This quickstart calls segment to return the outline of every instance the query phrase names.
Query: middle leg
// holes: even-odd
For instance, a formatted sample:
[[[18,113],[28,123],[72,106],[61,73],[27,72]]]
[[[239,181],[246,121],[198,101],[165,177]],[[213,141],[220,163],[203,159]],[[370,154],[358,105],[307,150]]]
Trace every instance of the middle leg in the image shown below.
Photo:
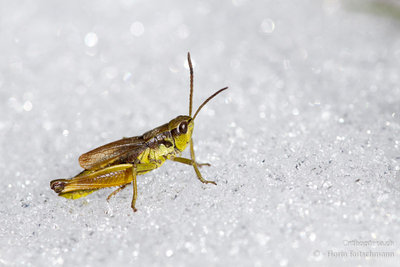
[[[136,178],[138,174],[147,172],[157,168],[157,164],[153,163],[139,163],[137,164],[133,164],[131,170],[132,174],[133,194],[131,203],[131,207],[133,210],[133,212],[136,212],[138,210],[135,207],[136,202],[137,198],[137,178]]]

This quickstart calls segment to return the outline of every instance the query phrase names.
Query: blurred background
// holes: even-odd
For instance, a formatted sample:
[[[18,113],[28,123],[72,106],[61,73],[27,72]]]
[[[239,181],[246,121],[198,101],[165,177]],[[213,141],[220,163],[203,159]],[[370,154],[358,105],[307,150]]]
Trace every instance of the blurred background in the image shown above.
[[[223,266],[227,265],[254,266],[397,266],[399,257],[400,101],[399,71],[400,49],[400,5],[398,1],[385,0],[179,1],[57,1],[0,1],[0,175],[3,184],[0,188],[0,265],[11,266],[75,265],[86,266],[116,266],[134,264],[149,266]],[[167,163],[160,169],[141,177],[138,182],[138,212],[134,215],[130,208],[132,188],[126,189],[108,202],[104,200],[113,189],[97,192],[83,199],[71,201],[59,197],[48,187],[51,179],[74,176],[81,171],[77,160],[80,154],[103,144],[128,136],[139,135],[179,115],[188,113],[189,75],[186,56],[190,50],[194,67],[194,108],[215,91],[226,86],[230,88],[207,105],[196,119],[194,138],[197,158],[201,162],[210,162],[213,166],[202,169],[203,176],[219,183],[216,187],[199,183],[192,169],[177,163]]]

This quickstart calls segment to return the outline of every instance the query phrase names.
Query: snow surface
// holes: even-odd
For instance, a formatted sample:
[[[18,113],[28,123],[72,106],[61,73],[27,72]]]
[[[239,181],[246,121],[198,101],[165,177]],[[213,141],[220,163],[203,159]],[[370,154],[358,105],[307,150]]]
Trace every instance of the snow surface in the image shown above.
[[[309,0],[252,1],[246,0],[220,1],[0,1],[0,176],[0,265],[5,266],[398,266],[400,253],[399,191],[400,187],[400,40],[399,5],[394,1],[317,1]],[[51,179],[74,176],[81,171],[78,161],[79,155],[95,147],[125,136],[135,136],[188,112],[189,76],[186,60],[187,51],[191,52],[195,70],[194,104],[196,108],[205,98],[224,86],[231,87],[207,105],[196,120],[194,139],[198,161],[213,164],[200,170],[206,179],[215,179],[218,185],[202,185],[191,167],[169,161],[161,168],[138,178],[138,212],[134,214],[130,207],[132,187],[126,189],[107,202],[106,198],[113,189],[106,189],[74,201],[59,197],[48,187]]]

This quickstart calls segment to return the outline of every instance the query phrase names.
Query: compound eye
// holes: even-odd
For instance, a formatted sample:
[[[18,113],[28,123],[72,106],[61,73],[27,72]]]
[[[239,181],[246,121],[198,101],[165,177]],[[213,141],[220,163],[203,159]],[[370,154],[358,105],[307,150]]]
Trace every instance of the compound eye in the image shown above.
[[[181,123],[180,123],[178,127],[179,132],[184,134],[186,133],[188,129],[188,125],[186,121],[185,121]]]

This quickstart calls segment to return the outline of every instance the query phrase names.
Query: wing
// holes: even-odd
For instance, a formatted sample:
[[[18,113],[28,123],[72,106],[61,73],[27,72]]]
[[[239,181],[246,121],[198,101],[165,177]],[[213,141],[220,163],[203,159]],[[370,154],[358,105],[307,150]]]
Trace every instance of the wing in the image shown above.
[[[116,164],[132,162],[134,160],[146,149],[146,145],[142,137],[142,136],[137,137],[125,138],[102,146],[83,154],[79,158],[79,163],[81,167],[87,170],[96,170],[104,167],[113,163]]]

